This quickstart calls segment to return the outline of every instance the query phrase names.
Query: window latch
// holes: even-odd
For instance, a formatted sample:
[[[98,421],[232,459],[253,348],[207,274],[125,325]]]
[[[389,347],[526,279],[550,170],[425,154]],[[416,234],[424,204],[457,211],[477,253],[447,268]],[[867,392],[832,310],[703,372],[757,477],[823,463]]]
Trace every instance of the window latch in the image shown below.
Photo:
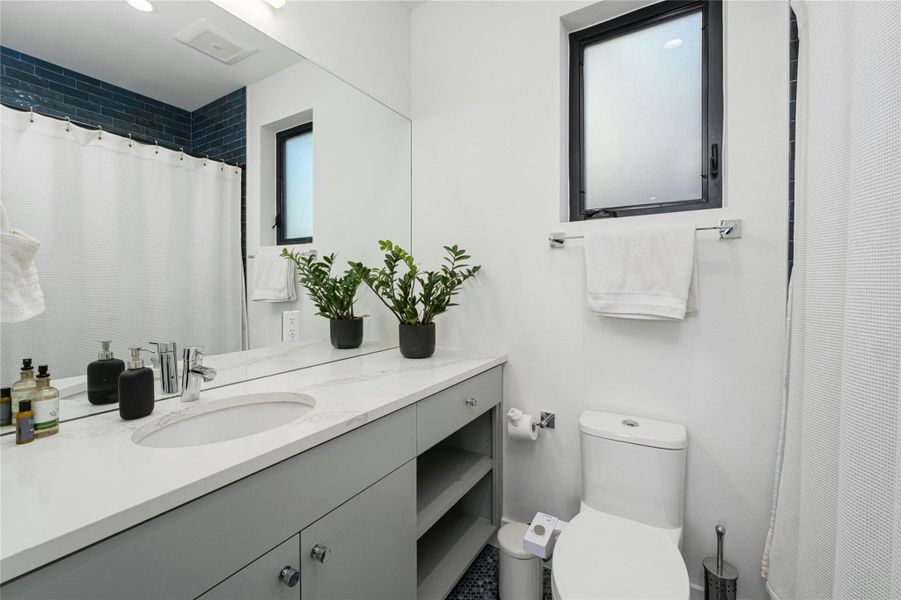
[[[715,179],[719,173],[719,151],[718,144],[714,143],[711,147],[710,162],[710,177]]]
[[[616,211],[604,208],[598,208],[596,209],[591,209],[585,210],[583,214],[584,218],[588,219],[593,218],[614,218],[618,216]]]
[[[275,228],[279,227],[280,223],[280,215],[276,215],[274,223],[271,229],[275,229]]]

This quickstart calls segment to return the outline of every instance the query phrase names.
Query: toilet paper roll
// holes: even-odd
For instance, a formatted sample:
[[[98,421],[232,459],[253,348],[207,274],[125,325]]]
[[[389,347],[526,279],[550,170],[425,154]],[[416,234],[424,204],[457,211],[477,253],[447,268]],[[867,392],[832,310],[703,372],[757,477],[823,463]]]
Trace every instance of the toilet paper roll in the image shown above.
[[[524,412],[517,420],[508,419],[507,424],[507,431],[510,438],[515,439],[529,440],[533,441],[538,438],[538,429],[532,427],[533,420],[533,416]]]

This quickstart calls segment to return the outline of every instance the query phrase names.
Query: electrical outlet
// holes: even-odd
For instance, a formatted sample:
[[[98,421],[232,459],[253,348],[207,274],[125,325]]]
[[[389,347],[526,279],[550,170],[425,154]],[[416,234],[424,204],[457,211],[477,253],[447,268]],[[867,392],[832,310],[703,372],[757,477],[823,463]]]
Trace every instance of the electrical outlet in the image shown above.
[[[299,330],[300,312],[296,310],[291,311],[282,311],[282,342],[297,342],[299,339]]]

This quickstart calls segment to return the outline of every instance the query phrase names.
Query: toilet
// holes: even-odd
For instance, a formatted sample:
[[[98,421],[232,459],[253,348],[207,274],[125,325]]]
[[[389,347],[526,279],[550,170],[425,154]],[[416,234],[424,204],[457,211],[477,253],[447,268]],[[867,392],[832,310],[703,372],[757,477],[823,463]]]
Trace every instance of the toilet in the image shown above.
[[[581,474],[582,487],[581,510],[561,533],[554,549],[552,575],[552,592],[555,600],[688,600],[690,593],[689,578],[680,549],[683,513],[683,493],[687,432],[683,425],[612,413],[586,411],[580,416]]]

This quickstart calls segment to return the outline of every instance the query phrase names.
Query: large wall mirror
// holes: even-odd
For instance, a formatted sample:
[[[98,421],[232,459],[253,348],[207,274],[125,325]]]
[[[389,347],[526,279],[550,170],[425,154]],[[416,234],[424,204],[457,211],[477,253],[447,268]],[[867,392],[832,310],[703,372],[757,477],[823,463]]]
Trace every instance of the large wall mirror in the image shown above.
[[[7,0],[0,3],[2,167],[3,256],[4,298],[0,336],[3,387],[17,380],[23,357],[49,366],[54,384],[61,392],[61,420],[115,409],[115,405],[90,405],[85,395],[85,371],[108,339],[115,357],[127,360],[129,347],[152,347],[151,342],[176,342],[178,359],[186,346],[204,347],[205,363],[220,370],[213,387],[393,347],[394,329],[375,298],[361,290],[357,314],[369,314],[363,347],[341,352],[328,345],[328,326],[298,285],[292,290],[273,258],[282,247],[321,256],[336,252],[342,269],[347,260],[378,261],[378,239],[391,239],[409,247],[411,211],[410,169],[411,121],[208,1],[155,1],[150,12],[139,11],[142,2]],[[287,341],[284,323],[293,318]]]

